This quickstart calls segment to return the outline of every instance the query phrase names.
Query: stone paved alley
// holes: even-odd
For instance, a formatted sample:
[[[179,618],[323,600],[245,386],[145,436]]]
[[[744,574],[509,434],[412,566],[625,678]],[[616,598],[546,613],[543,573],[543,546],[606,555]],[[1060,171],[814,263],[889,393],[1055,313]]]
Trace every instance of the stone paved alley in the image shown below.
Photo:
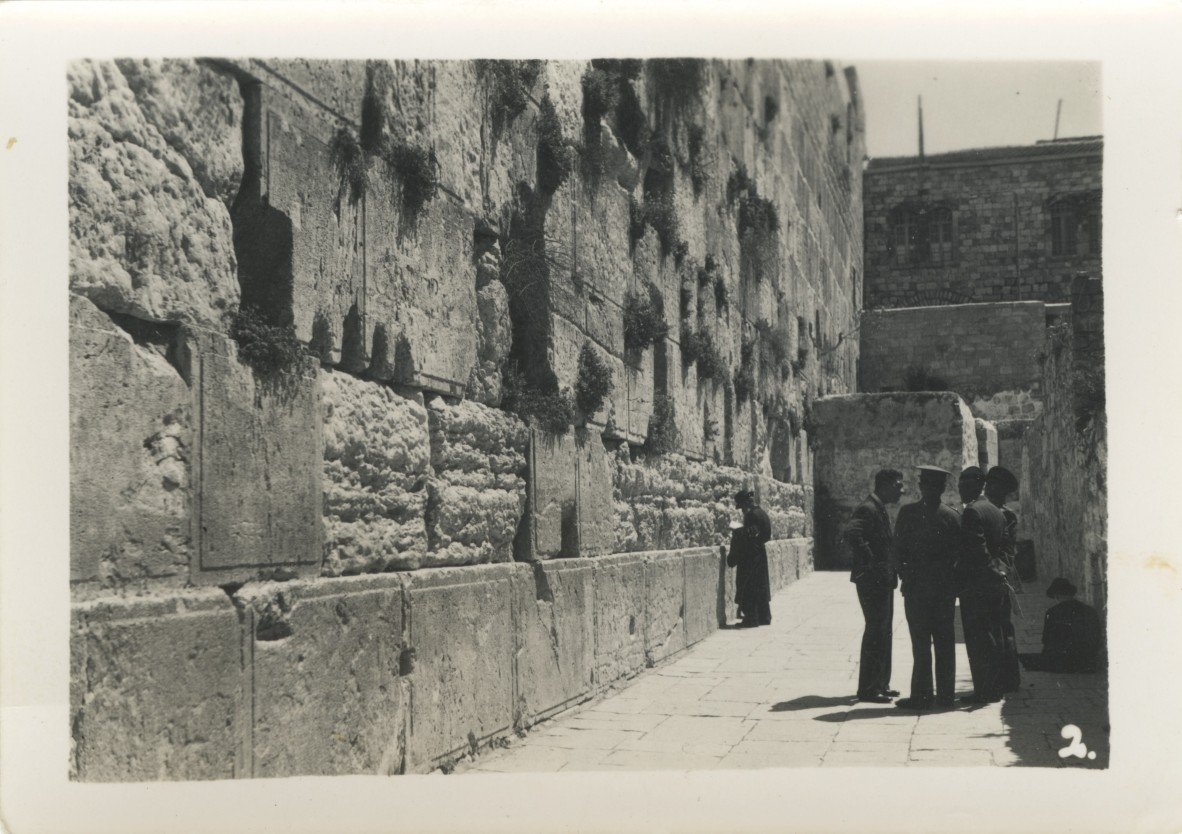
[[[845,572],[818,572],[783,589],[772,601],[773,625],[761,629],[722,629],[669,662],[642,674],[618,690],[539,725],[506,748],[490,751],[458,765],[455,772],[500,772],[862,766],[983,766],[1106,767],[1108,762],[1107,675],[1023,672],[1022,689],[999,704],[918,714],[893,707],[859,703],[853,699],[862,622],[856,597]],[[1020,651],[1038,651],[1043,613],[1051,603],[1043,593],[1049,578],[1040,578],[1019,595],[1024,615],[1016,618]],[[912,660],[900,596],[896,601],[892,686],[907,695]],[[957,613],[957,692],[966,695],[972,687]],[[1069,723],[1080,728],[1087,756],[1060,757],[1058,751],[1070,745],[1060,732]]]

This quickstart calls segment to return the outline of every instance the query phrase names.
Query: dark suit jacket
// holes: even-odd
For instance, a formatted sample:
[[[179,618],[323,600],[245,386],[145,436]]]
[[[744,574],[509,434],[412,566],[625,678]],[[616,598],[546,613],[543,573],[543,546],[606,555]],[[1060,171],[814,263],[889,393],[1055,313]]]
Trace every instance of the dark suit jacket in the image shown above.
[[[961,518],[961,542],[958,574],[962,590],[1000,585],[1006,576],[1004,556],[1006,521],[1002,511],[983,496],[964,508]]]
[[[897,575],[892,562],[892,535],[889,516],[883,503],[873,493],[854,509],[844,534],[844,539],[852,551],[853,565],[850,578],[852,582],[877,587],[893,589],[898,585]]]

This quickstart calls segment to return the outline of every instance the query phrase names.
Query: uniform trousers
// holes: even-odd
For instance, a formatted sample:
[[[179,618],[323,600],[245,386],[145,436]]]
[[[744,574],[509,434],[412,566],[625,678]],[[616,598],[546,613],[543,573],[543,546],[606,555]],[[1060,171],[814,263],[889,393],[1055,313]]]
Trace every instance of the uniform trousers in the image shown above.
[[[982,700],[999,701],[1005,689],[1003,678],[1006,646],[1005,624],[1010,620],[1010,601],[1004,584],[976,585],[961,594],[961,619],[975,695]]]
[[[905,612],[912,645],[913,665],[910,696],[914,700],[929,701],[933,700],[933,648],[935,659],[935,693],[942,699],[952,699],[955,694],[955,595],[936,591],[911,591],[905,597]]]
[[[894,588],[875,586],[867,582],[858,582],[857,587],[858,598],[864,615],[865,625],[861,646],[857,695],[863,697],[884,693],[888,690],[891,671],[892,625],[894,605]]]

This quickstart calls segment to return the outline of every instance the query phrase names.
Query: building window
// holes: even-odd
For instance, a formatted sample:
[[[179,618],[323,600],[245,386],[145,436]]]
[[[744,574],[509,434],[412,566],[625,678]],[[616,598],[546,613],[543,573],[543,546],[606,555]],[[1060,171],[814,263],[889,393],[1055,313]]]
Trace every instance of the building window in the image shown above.
[[[1052,257],[1095,256],[1101,253],[1101,215],[1099,193],[1059,197],[1050,203],[1050,237],[1051,253]]]
[[[899,265],[935,265],[952,263],[955,258],[955,242],[953,214],[949,207],[938,205],[900,207],[892,211],[890,221],[891,229],[890,244],[895,263]]]

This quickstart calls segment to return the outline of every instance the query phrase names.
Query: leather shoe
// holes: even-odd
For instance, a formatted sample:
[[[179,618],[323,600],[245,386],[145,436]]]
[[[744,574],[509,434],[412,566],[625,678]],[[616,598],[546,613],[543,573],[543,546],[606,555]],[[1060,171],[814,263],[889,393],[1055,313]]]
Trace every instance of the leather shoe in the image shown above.
[[[931,708],[933,702],[929,699],[911,698],[904,698],[895,702],[896,707],[913,710],[927,710]]]
[[[934,704],[938,708],[945,709],[954,707],[955,699],[951,696],[936,697]]]
[[[884,694],[892,698],[897,697],[901,694],[898,690],[889,689],[884,690]]]
[[[857,699],[860,702],[878,703],[881,704],[891,703],[891,698],[887,695],[883,693],[872,693],[874,694],[859,695]]]
[[[751,619],[746,619],[741,621],[735,626],[738,628],[754,628],[758,626],[757,620]]]
[[[973,705],[981,705],[1000,702],[1001,698],[1000,697],[990,698],[974,693],[973,695],[965,696],[959,700],[963,703]]]

